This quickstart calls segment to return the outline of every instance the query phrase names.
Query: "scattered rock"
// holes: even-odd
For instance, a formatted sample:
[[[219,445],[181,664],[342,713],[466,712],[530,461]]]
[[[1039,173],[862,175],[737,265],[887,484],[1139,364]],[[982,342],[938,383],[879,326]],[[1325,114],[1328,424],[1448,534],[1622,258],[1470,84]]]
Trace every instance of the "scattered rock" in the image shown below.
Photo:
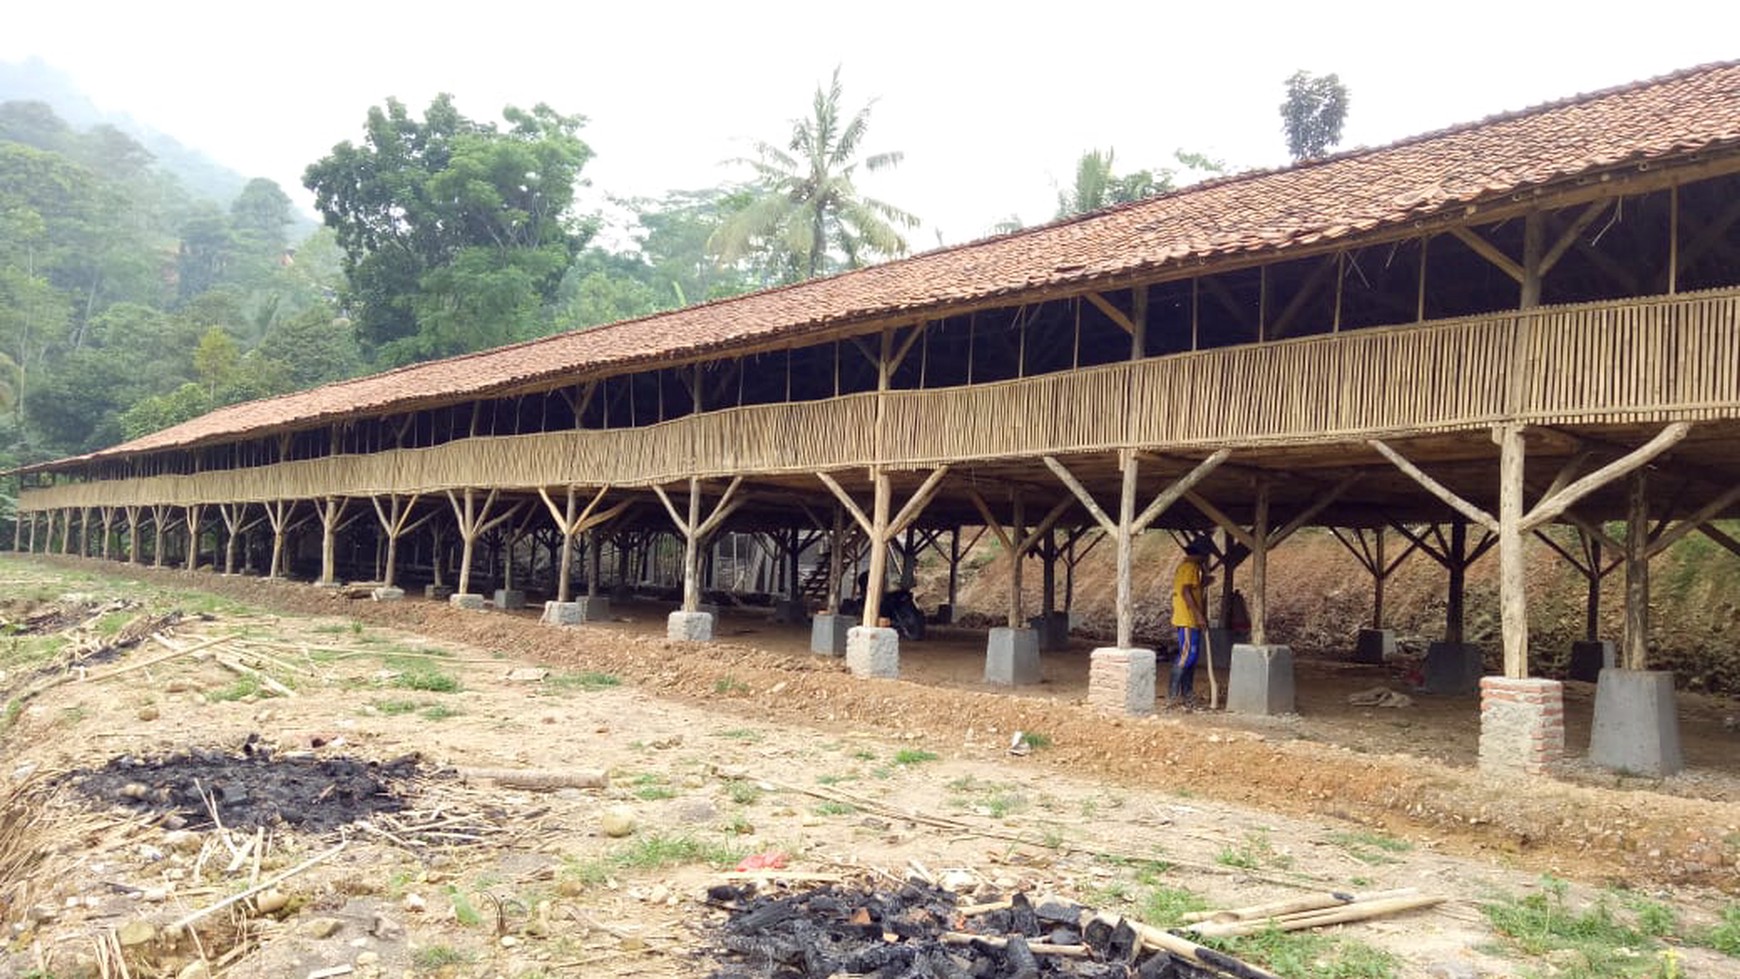
[[[145,889],[141,894],[139,898],[143,901],[153,903],[161,903],[167,900],[171,892],[170,888],[164,887],[153,887]]]
[[[185,829],[176,829],[165,834],[163,841],[164,846],[171,851],[184,852],[193,852],[199,850],[203,844],[203,840],[199,834]]]
[[[425,911],[427,906],[426,901],[423,897],[415,893],[409,893],[404,898],[402,902],[402,906],[406,912],[421,912]]]
[[[1426,973],[1429,979],[1478,979],[1480,973],[1472,964],[1465,962],[1452,960],[1435,963],[1427,968]]]
[[[377,912],[372,919],[369,934],[383,941],[395,941],[403,937],[404,929],[399,923],[383,914]]]
[[[308,920],[302,924],[300,930],[305,934],[317,939],[326,939],[331,937],[343,928],[343,922],[338,919],[329,917],[319,917]]]
[[[623,806],[609,808],[602,816],[600,823],[601,828],[605,835],[612,838],[620,838],[628,836],[634,832],[636,823],[632,810]]]
[[[195,960],[183,967],[177,974],[177,979],[209,979],[211,974],[210,969],[206,962],[202,960]]]
[[[276,888],[269,888],[255,897],[254,901],[257,912],[261,914],[270,914],[278,912],[287,906],[289,902],[289,895]]]
[[[666,902],[670,895],[670,890],[666,885],[660,884],[652,887],[647,896],[647,900],[652,903],[661,904]]]
[[[137,713],[138,719],[142,721],[153,721],[158,719],[160,715],[159,708],[154,705],[148,705],[139,709]]]
[[[377,967],[381,958],[378,952],[370,951],[362,951],[356,957],[354,963],[359,969],[367,969]]]
[[[156,936],[156,929],[147,922],[140,920],[134,920],[121,925],[117,930],[117,937],[122,947],[136,947],[150,943]]]
[[[519,939],[512,935],[504,935],[499,940],[500,945],[505,948],[511,948],[519,945]]]

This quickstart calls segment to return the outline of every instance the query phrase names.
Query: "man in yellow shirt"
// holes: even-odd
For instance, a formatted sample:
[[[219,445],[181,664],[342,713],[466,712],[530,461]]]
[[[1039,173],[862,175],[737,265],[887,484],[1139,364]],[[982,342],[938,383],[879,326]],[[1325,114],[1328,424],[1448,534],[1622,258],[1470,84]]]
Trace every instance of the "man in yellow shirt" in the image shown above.
[[[1195,537],[1187,544],[1184,556],[1174,574],[1172,592],[1173,605],[1172,622],[1176,630],[1179,653],[1170,673],[1168,703],[1189,705],[1193,701],[1194,674],[1202,649],[1204,630],[1208,623],[1204,596],[1206,587],[1213,580],[1202,573],[1206,557],[1213,552],[1213,546],[1206,537]]]

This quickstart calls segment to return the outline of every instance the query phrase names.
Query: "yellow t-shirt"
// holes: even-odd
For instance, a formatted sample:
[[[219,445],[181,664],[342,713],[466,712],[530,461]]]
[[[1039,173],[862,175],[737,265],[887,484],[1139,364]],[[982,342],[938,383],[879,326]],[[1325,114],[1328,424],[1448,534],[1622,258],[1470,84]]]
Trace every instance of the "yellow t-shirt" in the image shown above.
[[[1204,628],[1206,624],[1198,620],[1194,610],[1186,598],[1184,589],[1188,586],[1195,587],[1199,601],[1205,601],[1202,591],[1202,565],[1200,560],[1188,557],[1181,561],[1175,573],[1172,587],[1173,603],[1172,623],[1175,627]]]

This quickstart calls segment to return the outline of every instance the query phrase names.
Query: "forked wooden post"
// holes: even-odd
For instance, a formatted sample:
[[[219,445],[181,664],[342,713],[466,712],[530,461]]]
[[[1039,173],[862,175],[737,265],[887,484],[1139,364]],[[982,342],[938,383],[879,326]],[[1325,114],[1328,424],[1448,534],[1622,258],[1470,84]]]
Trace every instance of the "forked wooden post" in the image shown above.
[[[850,514],[869,541],[870,556],[862,624],[873,628],[879,620],[882,591],[885,586],[888,543],[914,522],[938,491],[950,467],[945,465],[932,471],[897,513],[891,518],[892,490],[887,473],[878,468],[870,469],[874,495],[871,515],[867,515],[849,493],[826,472],[814,473],[834,495],[846,514]]]
[[[185,563],[185,569],[189,571],[195,571],[198,565],[200,530],[203,512],[203,505],[195,503],[184,508],[184,518],[188,534],[188,547]]]
[[[325,585],[335,584],[336,578],[336,536],[341,527],[341,521],[350,501],[348,497],[328,496],[323,499],[315,501],[316,510],[322,525],[322,568],[319,583]]]
[[[139,542],[139,521],[142,509],[138,506],[129,505],[124,508],[128,531],[128,563],[136,565],[140,563]],[[32,543],[34,543],[34,518],[32,524]]]
[[[170,506],[160,504],[152,506],[152,516],[154,543],[153,567],[159,568],[163,567],[165,558],[164,547],[167,517]]]
[[[99,509],[102,527],[102,538],[100,550],[101,559],[108,560],[112,558],[113,524],[116,514],[116,508],[112,506],[104,506]]]
[[[466,487],[463,491],[463,502],[449,489],[446,494],[455,514],[458,530],[462,540],[462,553],[458,585],[458,594],[470,594],[469,590],[476,539],[515,515],[519,508],[518,503],[491,519],[489,514],[498,496],[497,489],[491,489],[480,508],[476,504],[474,487]]]
[[[688,519],[681,517],[665,489],[655,484],[652,488],[684,539],[685,547],[683,567],[684,595],[682,611],[692,614],[699,611],[701,592],[700,548],[727,519],[748,500],[736,495],[744,479],[740,476],[732,479],[706,519],[701,518],[701,491],[699,477],[691,477],[689,481]]]
[[[1640,469],[1631,475],[1629,489],[1626,546],[1624,555],[1626,601],[1622,642],[1622,662],[1627,670],[1645,670],[1648,662],[1649,540],[1649,508],[1647,475]]]
[[[612,486],[606,484],[598,489],[584,509],[578,509],[577,486],[567,485],[565,506],[559,509],[545,488],[539,487],[538,492],[554,522],[561,537],[560,566],[558,572],[558,602],[566,603],[571,600],[571,565],[573,540],[580,533],[587,533],[588,583],[588,596],[596,597],[596,580],[598,576],[598,556],[592,531],[617,518],[632,505],[632,499],[625,499],[601,512],[596,512]]]
[[[414,530],[434,517],[436,511],[431,511],[412,523],[410,519],[420,495],[413,493],[406,499],[397,494],[388,494],[389,506],[383,509],[378,497],[371,496],[370,501],[382,527],[385,538],[386,551],[382,574],[383,587],[395,587],[397,547],[400,537]]]

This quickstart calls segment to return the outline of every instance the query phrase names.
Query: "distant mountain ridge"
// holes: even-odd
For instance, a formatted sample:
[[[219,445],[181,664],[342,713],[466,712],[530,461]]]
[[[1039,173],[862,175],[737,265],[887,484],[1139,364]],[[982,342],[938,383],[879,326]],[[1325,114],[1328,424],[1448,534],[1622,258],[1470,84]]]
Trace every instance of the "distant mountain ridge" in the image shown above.
[[[36,57],[20,62],[0,62],[0,102],[29,100],[47,103],[65,122],[81,130],[104,122],[134,138],[154,156],[158,167],[174,176],[191,195],[210,200],[227,210],[250,178],[170,136],[144,124],[125,113],[107,112],[98,107],[68,74]],[[289,238],[298,241],[317,226],[309,216],[297,209]]]

